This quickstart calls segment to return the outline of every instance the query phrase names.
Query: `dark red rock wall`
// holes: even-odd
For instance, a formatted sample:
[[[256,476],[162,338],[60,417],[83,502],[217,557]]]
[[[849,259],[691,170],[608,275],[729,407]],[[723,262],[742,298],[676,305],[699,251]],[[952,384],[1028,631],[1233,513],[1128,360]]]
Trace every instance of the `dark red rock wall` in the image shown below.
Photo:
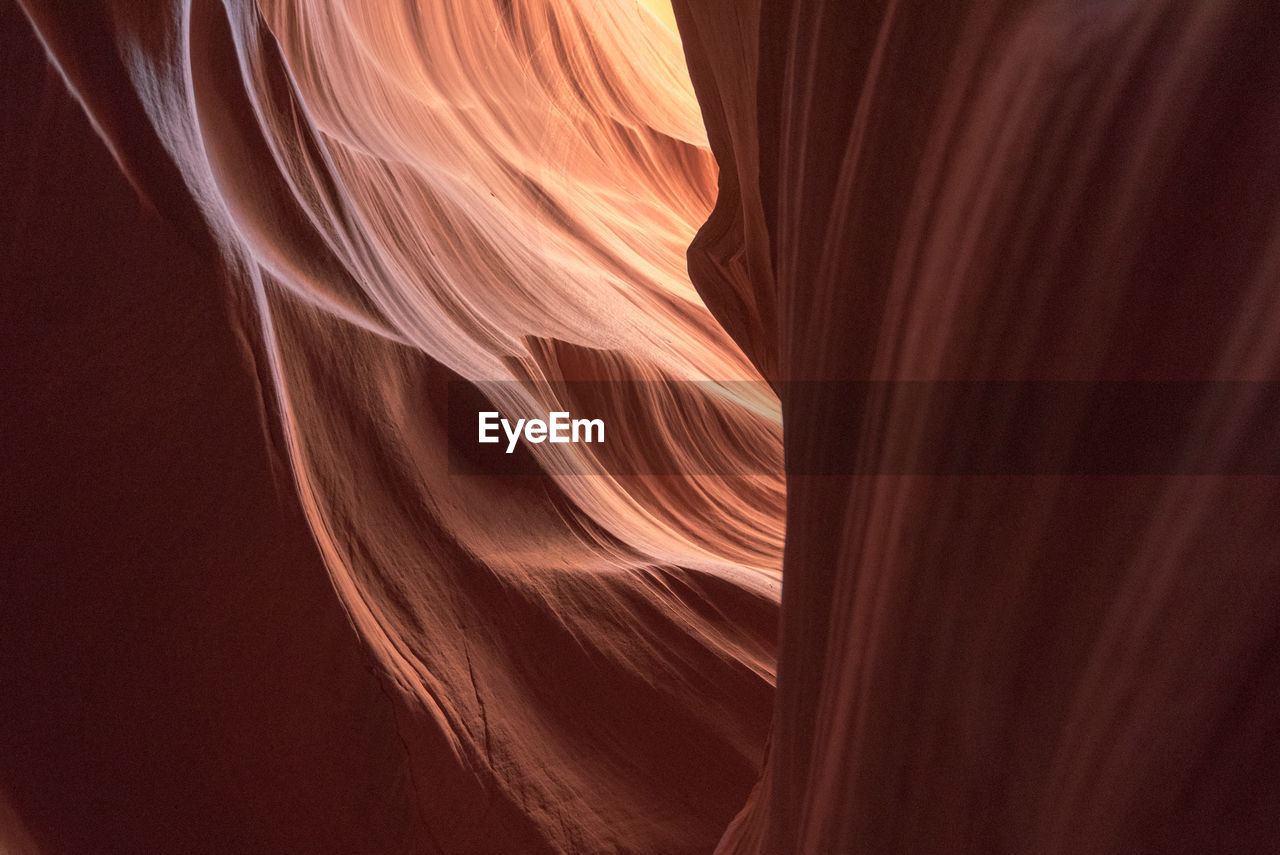
[[[1206,462],[1193,476],[1175,468],[1140,475],[1051,469],[1023,476],[838,475],[790,478],[777,710],[763,782],[722,843],[720,852],[1005,852],[1270,851],[1280,830],[1269,807],[1280,786],[1277,640],[1280,564],[1273,509],[1280,507],[1267,387],[1280,370],[1280,208],[1280,60],[1277,12],[1251,3],[762,3],[758,36],[741,34],[739,49],[706,47],[743,18],[730,3],[714,21],[696,4],[676,3],[693,79],[706,108],[720,162],[758,161],[758,187],[722,185],[717,210],[762,203],[772,274],[754,277],[756,305],[776,305],[779,380],[790,471],[817,472],[879,471],[879,461],[907,458],[931,472],[917,430],[935,418],[956,449],[1009,441],[1027,414],[1016,408],[973,423],[958,409],[927,414],[893,394],[894,381],[1246,381],[1233,408],[1184,390],[1197,420],[1168,440]],[[757,110],[723,120],[714,100],[758,43]],[[876,380],[870,411],[841,436],[830,425],[850,423],[847,386],[789,381]],[[1104,436],[1118,426],[1074,412],[1061,414],[1064,440]],[[710,292],[740,288],[691,265],[697,286]]]

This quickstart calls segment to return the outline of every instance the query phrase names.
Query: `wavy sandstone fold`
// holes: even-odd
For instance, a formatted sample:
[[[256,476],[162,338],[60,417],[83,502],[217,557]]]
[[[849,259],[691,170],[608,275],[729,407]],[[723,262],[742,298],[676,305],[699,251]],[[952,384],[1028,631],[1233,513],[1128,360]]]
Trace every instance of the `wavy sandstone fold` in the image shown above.
[[[304,510],[346,614],[403,698],[399,723],[427,836],[442,851],[705,851],[712,847],[758,773],[772,692],[783,503],[778,404],[766,387],[749,392],[758,375],[701,303],[685,274],[684,250],[713,203],[715,171],[674,32],[646,11],[624,3],[224,3],[197,0],[143,8],[134,3],[24,4],[44,43],[135,186],[176,222],[213,238],[242,297],[242,315]],[[560,399],[562,381],[644,381],[641,390],[683,380],[682,394],[640,401],[610,427],[654,437],[639,453],[728,457],[721,476],[595,475],[450,477],[446,437],[449,384],[469,380],[507,413],[530,416]],[[570,472],[598,470],[587,451],[541,445],[538,454],[574,456]]]
[[[333,617],[281,626],[300,648],[330,651],[340,676],[317,686],[340,696],[350,739],[316,719],[316,744],[361,754],[352,791],[380,807],[368,835],[306,844],[335,851],[727,853],[1267,851],[1280,845],[1273,804],[1280,791],[1280,538],[1275,461],[1266,386],[1280,376],[1280,12],[1245,3],[674,1],[675,32],[649,9],[621,0],[84,0],[18,0],[45,49],[131,184],[183,238],[201,275],[228,288],[234,330],[199,315],[155,336],[198,335],[199,349],[247,350],[268,435],[334,591],[375,672],[362,674]],[[1100,380],[1250,382],[1229,408],[1198,398],[1178,446],[1213,474],[931,474],[927,431],[940,422],[953,449],[992,448],[1016,435],[1027,414],[1011,407],[975,423],[959,403],[926,408],[895,383]],[[450,394],[526,417],[558,407],[605,410],[623,449],[534,445],[513,464],[459,474],[450,455]],[[30,762],[0,780],[23,845],[76,852],[71,801],[35,796]],[[241,436],[257,416],[240,396],[189,401],[186,410]],[[260,822],[225,846],[291,851],[304,821],[283,815],[271,839]],[[1090,411],[1063,415],[1065,446],[1110,428]],[[267,620],[270,610],[228,593],[227,620]],[[146,839],[117,837],[119,849],[179,846],[159,822]],[[207,567],[216,574],[265,547],[249,537]],[[270,473],[259,464],[242,481],[264,496]],[[853,404],[844,381],[870,381],[870,398]],[[920,475],[885,472],[886,460],[918,462]],[[282,543],[300,524],[275,508]],[[289,540],[290,568],[315,560]]]

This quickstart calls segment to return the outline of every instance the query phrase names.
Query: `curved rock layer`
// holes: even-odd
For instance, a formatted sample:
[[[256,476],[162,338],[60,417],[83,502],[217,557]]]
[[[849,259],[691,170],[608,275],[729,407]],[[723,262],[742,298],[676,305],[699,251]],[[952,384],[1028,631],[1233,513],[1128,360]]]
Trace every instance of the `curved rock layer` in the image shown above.
[[[137,3],[23,4],[51,57],[139,192],[224,266],[274,437],[337,597],[395,698],[394,732],[409,760],[401,770],[420,825],[418,846],[445,852],[698,852],[712,849],[759,773],[771,710],[784,503],[779,402],[695,293],[685,272],[684,251],[714,202],[716,173],[675,32],[641,6],[590,2],[228,3],[198,1],[140,8]],[[510,417],[610,406],[615,380],[641,397],[608,421],[613,437],[642,436],[622,474],[592,446],[534,445],[511,476],[508,459],[463,477],[450,471],[448,398],[464,380]],[[369,698],[371,728],[387,703],[380,692]]]
[[[167,223],[146,218],[119,187],[95,195],[152,275],[114,274],[118,289],[74,291],[72,266],[109,263],[74,244],[44,265],[68,296],[27,289],[52,331],[53,376],[81,391],[68,398],[15,388],[36,404],[14,431],[45,455],[6,463],[29,486],[57,471],[101,467],[94,488],[55,478],[14,521],[56,519],[69,494],[86,505],[62,517],[81,537],[21,540],[13,599],[28,616],[69,617],[79,636],[32,617],[3,673],[22,689],[7,701],[0,816],[16,845],[47,851],[375,851],[632,853],[1269,851],[1280,845],[1273,804],[1280,791],[1280,538],[1272,521],[1280,496],[1267,420],[1265,382],[1280,379],[1280,14],[1249,3],[764,2],[675,0],[679,36],[639,4],[585,0],[215,0],[20,2],[40,41],[130,184]],[[1018,433],[1017,407],[974,422],[960,408],[925,411],[895,383],[944,381],[1240,381],[1229,409],[1206,397],[1177,441],[1208,474],[887,475],[880,462],[907,459],[930,473],[926,427],[941,422],[953,448],[983,448]],[[534,446],[513,469],[481,463],[464,477],[450,467],[448,396],[459,388],[513,416],[610,406],[629,466],[590,446]],[[78,396],[97,425],[124,411],[138,424],[101,451],[74,442]],[[80,353],[101,345],[124,380],[103,386]],[[1060,426],[1065,443],[1108,429],[1076,411]],[[61,181],[70,223],[94,223]],[[80,138],[44,148],[75,159],[91,147]],[[12,347],[18,365],[49,371],[29,346]],[[201,493],[222,496],[228,519],[211,520]],[[208,629],[213,620],[255,632],[252,642]],[[856,408],[843,381],[871,382]],[[160,285],[181,275],[200,296]],[[155,630],[120,630],[162,613]]]

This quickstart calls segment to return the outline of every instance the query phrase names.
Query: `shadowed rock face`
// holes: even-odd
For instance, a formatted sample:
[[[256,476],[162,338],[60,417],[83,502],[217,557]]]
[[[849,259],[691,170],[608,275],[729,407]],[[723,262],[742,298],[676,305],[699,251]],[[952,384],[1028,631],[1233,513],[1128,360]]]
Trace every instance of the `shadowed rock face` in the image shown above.
[[[956,449],[1012,440],[1028,413],[1015,408],[972,423],[961,410],[923,413],[885,381],[854,425],[853,452],[829,425],[849,423],[841,385],[784,381],[1276,380],[1280,364],[1280,157],[1280,55],[1274,44],[1280,17],[1253,4],[763,3],[757,31],[735,3],[676,5],[716,158],[753,180],[722,181],[716,214],[733,223],[689,256],[699,290],[776,311],[776,355],[747,329],[728,327],[782,392],[788,471],[829,472],[832,455],[855,454],[870,474],[887,458],[923,461],[919,428],[937,418]],[[1275,477],[1075,474],[1019,477],[862,476],[790,479],[777,709],[763,781],[721,844],[721,852],[1007,852],[1270,851],[1280,830],[1269,807],[1280,783],[1277,621],[1280,556],[1272,517],[1280,495]],[[1230,407],[1190,400],[1195,423],[1172,440],[1210,462],[1197,472],[1276,473],[1265,386]],[[1069,442],[1118,428],[1088,414],[1062,413],[1060,429]],[[736,108],[727,79],[758,79],[756,110]],[[767,275],[743,264],[763,231],[770,239]],[[741,26],[743,51],[721,44],[723,17]]]
[[[140,203],[14,8],[2,9],[5,127],[0,149],[4,300],[0,464],[6,491],[0,506],[0,615],[0,849],[7,853],[261,851],[333,852],[425,850],[396,718],[410,715],[351,632],[281,466],[270,461],[257,392],[231,319],[221,266],[208,245],[184,235]]]
[[[413,3],[24,1],[1,11],[12,128],[3,138],[6,309],[4,463],[0,753],[0,843],[36,852],[214,852],[679,853],[1272,851],[1280,846],[1280,646],[1280,497],[1270,389],[1280,368],[1280,14],[1249,4],[675,2],[679,37],[637,3],[454,0]],[[965,398],[903,393],[934,384],[1175,383],[1185,420],[1161,435],[1173,463],[1151,471],[1071,467],[1079,451],[1132,431],[1101,396],[1064,410],[1039,439],[1055,466],[951,472],[946,459],[995,459],[1036,421],[1025,397],[975,415]],[[618,445],[535,445],[454,466],[452,399],[518,417],[601,408]]]

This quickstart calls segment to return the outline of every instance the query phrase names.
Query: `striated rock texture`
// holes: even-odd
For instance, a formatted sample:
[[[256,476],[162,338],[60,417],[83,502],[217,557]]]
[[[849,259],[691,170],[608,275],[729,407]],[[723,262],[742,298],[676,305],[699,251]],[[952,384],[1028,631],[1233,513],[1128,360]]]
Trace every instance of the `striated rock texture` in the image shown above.
[[[22,852],[242,851],[503,853],[1266,852],[1280,848],[1280,530],[1274,387],[1280,363],[1280,11],[1247,2],[674,2],[678,34],[641,4],[595,0],[22,0],[0,13],[16,86],[5,103],[31,132],[4,136],[7,274],[19,299],[6,346],[5,396],[25,404],[4,418],[7,533],[0,705],[0,840]],[[1024,397],[976,415],[964,399],[903,393],[933,383],[1173,383],[1186,418],[1161,435],[1173,462],[1145,469],[1071,467],[1077,451],[1130,429],[1104,398],[1052,413],[1040,467],[951,472],[946,459],[997,459],[1039,415]],[[450,394],[522,417],[557,409],[603,408],[618,446],[530,446],[514,459],[451,460]],[[42,76],[32,31],[60,77]]]
[[[691,73],[724,176],[715,213],[691,249],[690,269],[709,306],[746,305],[777,321],[772,339],[745,322],[725,324],[781,392],[789,472],[869,474],[789,478],[777,707],[766,768],[752,797],[721,843],[720,853],[841,852],[1266,852],[1280,845],[1275,803],[1280,785],[1280,545],[1273,386],[1280,362],[1280,8],[1255,3],[764,2],[756,15],[727,2],[676,2]],[[1183,386],[1192,417],[1168,439],[1188,466],[1134,474],[1045,469],[1021,475],[932,476],[925,427],[941,423],[953,450],[1008,442],[1028,414],[1016,407],[973,421],[960,406],[929,413],[880,382],[854,417],[842,385],[789,382],[836,379],[879,381],[1249,381],[1229,408],[1203,386]],[[1061,413],[1063,444],[1124,428],[1085,412]],[[922,475],[876,475],[885,459],[908,459]],[[755,109],[738,88],[756,81]]]
[[[713,848],[759,775],[772,707],[784,503],[779,402],[691,288],[683,253],[714,202],[716,174],[675,31],[635,4],[583,2],[132,2],[22,3],[39,38],[134,187],[199,255],[169,259],[172,281],[153,317],[120,319],[143,348],[154,340],[222,360],[213,380],[157,348],[113,371],[143,401],[162,384],[184,390],[184,408],[160,422],[191,418],[201,429],[183,440],[210,452],[162,478],[193,483],[187,503],[217,518],[182,536],[224,548],[173,560],[218,582],[241,573],[286,595],[301,557],[266,555],[241,519],[286,538],[257,421],[265,413],[291,520],[301,511],[336,598],[376,672],[317,674],[298,663],[298,673],[219,676],[249,694],[306,688],[316,717],[350,713],[349,733],[318,733],[315,747],[365,758],[369,769],[338,773],[305,754],[294,765],[344,833],[327,838],[282,811],[279,830],[247,823],[234,804],[200,805],[208,841],[191,844],[185,808],[157,807],[169,832],[121,818],[108,842],[116,851],[184,851],[705,852]],[[451,470],[449,397],[463,380],[513,418],[560,408],[606,407],[612,445],[542,445],[461,475]],[[317,658],[352,633],[258,599],[181,588],[178,570],[146,595],[156,610],[187,597],[231,627],[279,613],[274,631]],[[174,698],[102,688],[103,703],[142,708],[177,730],[211,728],[205,743],[235,742],[222,761],[275,749],[216,698],[194,712]],[[188,666],[129,636],[136,615],[96,623],[97,644],[43,637],[21,643],[100,663],[103,682],[119,679],[118,651],[149,680]],[[165,497],[144,494],[71,520],[105,585],[138,569],[87,528],[108,517],[143,541],[167,536]],[[12,802],[38,843],[77,827],[78,805],[101,795],[77,789],[59,798],[30,757],[13,765]],[[103,323],[48,329],[106,349],[119,305],[147,299],[122,242],[118,266],[82,298]],[[5,738],[9,745],[33,730],[74,769],[68,735],[78,680],[50,707],[33,686],[48,674],[15,665],[30,720]],[[200,624],[165,628],[172,646],[233,644]],[[82,560],[49,544],[22,558],[30,575]],[[182,754],[165,770],[163,732],[138,749],[183,791]],[[51,591],[16,578],[31,612],[60,613]],[[66,461],[55,434],[25,480]],[[226,284],[234,322],[185,292],[213,295]],[[162,476],[142,462],[111,477],[154,485]],[[220,766],[207,786],[222,794],[240,773]],[[274,715],[271,727],[290,730],[293,708],[283,700]],[[108,412],[123,405],[92,385],[86,395]],[[614,401],[612,381],[625,381],[640,400]],[[249,352],[251,373],[236,372],[237,336]],[[172,248],[175,236],[155,223],[149,240]],[[146,248],[145,221],[128,234]],[[369,807],[396,811],[400,829]],[[37,444],[39,415],[24,426]],[[230,466],[217,452],[253,459]]]

